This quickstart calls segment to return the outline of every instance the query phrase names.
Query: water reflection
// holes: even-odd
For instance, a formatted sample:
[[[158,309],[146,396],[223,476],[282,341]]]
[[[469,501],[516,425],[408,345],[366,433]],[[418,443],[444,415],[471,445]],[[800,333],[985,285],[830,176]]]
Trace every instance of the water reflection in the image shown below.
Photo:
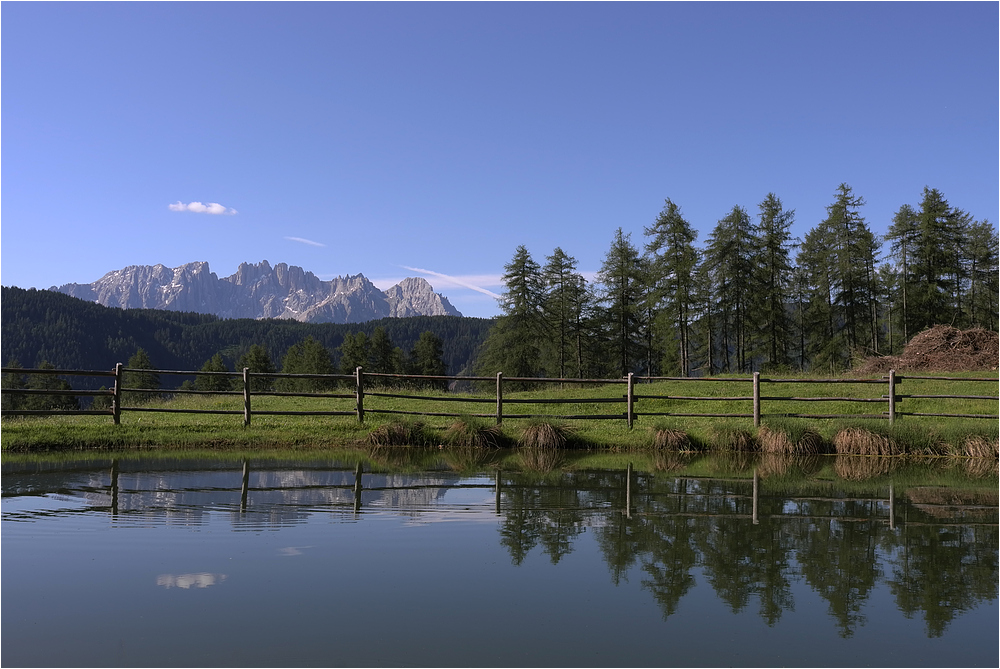
[[[366,515],[392,512],[422,523],[458,518],[496,523],[499,544],[517,567],[538,551],[554,566],[573,553],[584,532],[591,532],[614,585],[635,572],[667,621],[702,577],[732,613],[752,611],[771,628],[796,608],[795,583],[804,583],[824,601],[841,637],[849,638],[865,625],[871,596],[878,586],[886,586],[897,609],[907,617],[922,617],[928,637],[940,637],[957,615],[998,598],[998,518],[996,489],[964,489],[895,484],[883,478],[896,467],[873,459],[833,459],[832,468],[851,484],[808,478],[832,463],[821,458],[748,460],[739,454],[718,459],[714,476],[681,475],[690,457],[659,457],[649,471],[591,470],[545,473],[496,470],[460,474],[447,468],[410,473],[365,470],[361,464],[136,460],[71,464],[57,467],[4,464],[3,495],[6,501],[21,497],[59,499],[62,505],[4,506],[4,522],[29,522],[54,515],[107,513],[123,527],[161,523],[200,526],[213,517],[226,519],[233,530],[274,530],[307,522],[318,514],[342,522],[362,522]],[[226,574],[202,572],[158,575],[155,583],[163,588],[202,589],[224,582]],[[312,545],[276,547],[280,556],[302,556]]]
[[[227,578],[227,574],[195,573],[189,574],[163,574],[156,577],[156,584],[167,589],[174,588],[187,589],[196,588],[200,589],[207,588],[223,581]]]

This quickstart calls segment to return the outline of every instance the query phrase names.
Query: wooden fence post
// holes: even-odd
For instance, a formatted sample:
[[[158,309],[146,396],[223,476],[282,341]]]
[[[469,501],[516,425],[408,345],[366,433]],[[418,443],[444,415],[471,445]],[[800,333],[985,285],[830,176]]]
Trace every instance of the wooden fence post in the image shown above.
[[[761,405],[760,382],[760,372],[753,372],[753,413],[754,427],[759,429],[761,421]]]
[[[363,374],[362,367],[358,366],[356,369],[356,411],[359,424],[362,424],[364,420],[364,414],[363,401],[364,397],[363,380]]]
[[[251,420],[250,377],[249,368],[243,368],[243,383],[244,405],[244,426],[246,427],[250,426]]]
[[[626,398],[627,410],[626,414],[627,426],[631,430],[633,426],[634,414],[634,375],[630,372],[627,376],[627,394]]]
[[[755,525],[759,524],[758,509],[759,483],[759,477],[757,469],[755,467],[753,474],[753,486],[752,509],[752,523]]]
[[[503,373],[498,371],[496,378],[496,425],[499,426],[502,424],[503,412],[503,395],[502,391]]]
[[[888,374],[889,392],[888,398],[889,402],[889,424],[892,425],[895,419],[896,408],[895,383],[896,385],[895,370],[890,369]]]
[[[123,363],[117,363],[114,370],[115,376],[113,396],[112,400],[113,406],[113,421],[115,425],[120,425],[121,405],[121,399],[123,372]]]

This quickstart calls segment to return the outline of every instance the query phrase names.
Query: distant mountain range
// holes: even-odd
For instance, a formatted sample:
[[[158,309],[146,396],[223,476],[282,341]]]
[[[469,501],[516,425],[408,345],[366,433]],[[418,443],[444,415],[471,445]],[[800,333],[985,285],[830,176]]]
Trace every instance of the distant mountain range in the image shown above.
[[[299,267],[279,263],[272,267],[266,260],[256,264],[242,263],[235,274],[221,278],[210,271],[208,262],[193,262],[173,269],[163,266],[131,266],[109,273],[93,283],[52,286],[50,290],[111,307],[156,309],[211,314],[224,318],[280,318],[312,323],[358,323],[389,317],[430,316],[444,315],[461,316],[459,312],[423,278],[408,278],[385,291],[380,290],[361,274],[324,281]]]

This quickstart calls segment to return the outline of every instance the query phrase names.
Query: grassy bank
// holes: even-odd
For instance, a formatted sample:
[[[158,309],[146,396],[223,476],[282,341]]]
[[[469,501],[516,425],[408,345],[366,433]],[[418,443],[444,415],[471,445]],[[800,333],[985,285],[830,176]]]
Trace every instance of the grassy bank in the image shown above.
[[[3,450],[176,448],[251,449],[289,448],[308,449],[366,445],[381,439],[384,444],[511,446],[538,438],[542,421],[557,425],[554,446],[615,451],[723,451],[781,453],[855,453],[869,455],[936,455],[997,457],[998,428],[993,420],[902,416],[891,427],[886,420],[860,418],[886,409],[885,404],[838,401],[818,403],[774,398],[821,397],[877,398],[888,391],[883,385],[829,384],[763,384],[763,422],[758,430],[750,418],[646,416],[642,413],[751,413],[750,400],[728,399],[719,400],[643,399],[647,395],[672,396],[748,397],[752,386],[743,378],[710,383],[664,382],[636,385],[638,419],[630,431],[624,418],[624,403],[606,403],[591,400],[623,398],[624,385],[570,387],[505,394],[504,414],[529,413],[545,416],[547,420],[505,417],[500,430],[490,418],[460,420],[442,416],[399,417],[371,412],[378,409],[451,413],[493,413],[491,403],[459,403],[446,400],[457,395],[434,391],[420,391],[427,401],[366,396],[364,425],[353,416],[254,416],[250,427],[243,427],[241,414],[231,415],[123,412],[120,426],[103,416],[64,416],[4,419],[0,436]],[[253,411],[354,411],[352,399],[254,397]],[[997,401],[979,400],[905,398],[898,410],[919,413],[997,413]],[[896,393],[910,395],[989,395],[998,392],[994,383],[905,380]],[[184,396],[152,402],[150,407],[243,411],[240,397]],[[788,413],[855,414],[860,417],[816,419],[780,417]],[[518,404],[512,399],[578,399],[580,404]],[[560,415],[612,415],[614,420],[567,420]],[[491,393],[463,395],[470,398],[491,399]]]

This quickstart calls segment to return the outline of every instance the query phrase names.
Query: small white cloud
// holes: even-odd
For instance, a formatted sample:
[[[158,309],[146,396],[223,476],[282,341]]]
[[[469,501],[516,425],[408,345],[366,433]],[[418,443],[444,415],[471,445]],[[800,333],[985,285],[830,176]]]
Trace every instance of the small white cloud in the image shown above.
[[[184,212],[204,213],[218,215],[234,215],[238,213],[235,209],[226,207],[218,203],[211,203],[205,204],[201,202],[195,201],[186,204],[179,201],[173,204],[169,204],[168,207],[171,211]]]
[[[297,237],[286,236],[284,239],[313,246],[320,247],[325,247],[326,245],[322,243],[303,238]]]

